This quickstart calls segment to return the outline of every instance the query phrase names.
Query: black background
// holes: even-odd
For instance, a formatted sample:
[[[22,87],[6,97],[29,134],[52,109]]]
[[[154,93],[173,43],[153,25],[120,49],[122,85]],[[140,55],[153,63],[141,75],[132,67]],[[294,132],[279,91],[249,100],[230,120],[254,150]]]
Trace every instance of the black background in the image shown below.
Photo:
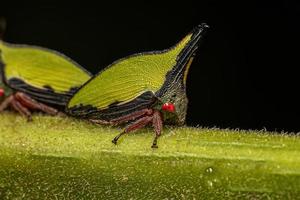
[[[188,125],[196,125],[212,127],[250,129],[262,129],[293,132],[300,131],[299,71],[299,42],[300,32],[299,25],[300,5],[294,2],[288,1],[234,2],[200,1],[137,1],[114,1],[93,3],[86,1],[80,3],[74,2],[64,5],[59,1],[43,1],[43,3],[29,2],[1,3],[0,10],[0,15],[7,19],[7,30],[4,39],[9,42],[31,44],[47,47],[60,51],[72,58],[94,74],[115,60],[134,53],[152,50],[160,50],[170,47],[178,41],[196,25],[204,21],[211,27],[202,44],[191,68],[188,79],[188,96],[190,100],[187,121]]]

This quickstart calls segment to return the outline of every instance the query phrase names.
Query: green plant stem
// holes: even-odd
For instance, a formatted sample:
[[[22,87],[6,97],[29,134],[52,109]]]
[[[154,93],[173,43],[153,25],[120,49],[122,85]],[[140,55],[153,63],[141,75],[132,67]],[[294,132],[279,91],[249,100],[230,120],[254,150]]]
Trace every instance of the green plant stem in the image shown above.
[[[94,125],[87,122],[66,117],[54,117],[35,115],[32,122],[27,122],[21,117],[9,112],[0,113],[0,199],[12,199],[16,198],[35,199],[161,199],[222,199],[226,198],[263,199],[296,199],[300,197],[300,136],[258,131],[239,131],[216,129],[181,127],[165,127],[162,135],[158,141],[158,149],[150,149],[153,137],[152,129],[147,129],[123,136],[117,145],[112,144],[111,139],[120,132],[121,128]]]

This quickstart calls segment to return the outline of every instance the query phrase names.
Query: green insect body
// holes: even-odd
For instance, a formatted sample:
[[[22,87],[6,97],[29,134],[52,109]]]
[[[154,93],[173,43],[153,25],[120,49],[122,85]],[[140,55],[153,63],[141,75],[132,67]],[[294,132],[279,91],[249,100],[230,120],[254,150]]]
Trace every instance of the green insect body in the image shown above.
[[[0,112],[9,106],[18,111],[23,115],[29,118],[31,117],[30,110],[40,110],[50,114],[57,114],[59,110],[63,111],[68,101],[79,87],[91,78],[91,74],[85,70],[78,64],[62,54],[52,50],[40,47],[25,45],[15,45],[0,41],[0,49],[1,53],[0,62],[0,69],[2,78],[5,85],[13,90],[13,94],[6,97],[6,100],[3,101],[0,106]]]
[[[90,80],[79,89],[70,100],[66,108],[67,113],[75,117],[84,118],[96,123],[117,125],[130,122],[123,132],[114,138],[113,142],[116,143],[119,137],[124,134],[143,127],[149,124],[153,125],[155,132],[155,136],[152,147],[157,147],[156,143],[157,139],[160,135],[163,124],[170,124],[181,125],[185,123],[188,100],[186,94],[186,80],[188,71],[198,46],[199,42],[208,26],[206,24],[202,24],[197,27],[172,48],[165,50],[135,54],[116,61]]]

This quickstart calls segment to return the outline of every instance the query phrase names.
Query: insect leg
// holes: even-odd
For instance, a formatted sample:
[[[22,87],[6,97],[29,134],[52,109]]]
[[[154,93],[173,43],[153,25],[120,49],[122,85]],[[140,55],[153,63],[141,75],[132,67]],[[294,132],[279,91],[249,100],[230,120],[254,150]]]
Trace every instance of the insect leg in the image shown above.
[[[112,125],[112,123],[108,121],[95,119],[89,119],[90,122],[103,125]]]
[[[38,102],[33,99],[24,93],[20,92],[17,92],[15,95],[15,96],[23,105],[28,107],[32,109],[39,110],[51,115],[55,115],[58,114],[58,110],[55,109],[44,104]]]
[[[153,120],[153,117],[151,116],[146,116],[144,117],[143,117],[137,120],[131,124],[126,127],[124,131],[117,135],[112,141],[115,145],[116,144],[119,138],[123,135],[132,131],[142,128],[148,124]]]
[[[0,112],[1,112],[7,108],[11,103],[14,99],[13,95],[11,95],[7,97],[0,105]]]
[[[140,117],[144,115],[152,115],[153,111],[153,109],[151,109],[145,108],[147,109],[143,109],[129,114],[128,115],[122,116],[118,118],[114,119],[110,121],[113,125],[116,125],[127,122],[131,120],[135,120],[135,119]]]
[[[31,116],[31,112],[24,106],[15,98],[13,98],[13,100],[11,102],[11,106],[23,116],[27,118],[28,121],[31,121],[32,120]]]
[[[161,133],[163,126],[163,120],[162,116],[160,112],[156,110],[155,112],[154,110],[153,117],[153,125],[155,132],[155,137],[153,141],[152,148],[158,148],[157,144],[157,140],[158,138],[161,134]]]

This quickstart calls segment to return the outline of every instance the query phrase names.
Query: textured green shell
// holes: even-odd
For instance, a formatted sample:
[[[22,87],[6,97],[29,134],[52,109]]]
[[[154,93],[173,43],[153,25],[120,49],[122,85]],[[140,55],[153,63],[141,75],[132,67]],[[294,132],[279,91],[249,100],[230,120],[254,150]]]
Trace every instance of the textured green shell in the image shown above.
[[[158,91],[163,85],[166,79],[167,72],[169,72],[176,64],[178,55],[186,46],[186,45],[191,39],[192,34],[189,34],[172,48],[164,51],[150,52],[133,55],[117,61],[112,64],[81,88],[73,97],[68,104],[68,108],[81,105],[82,106],[89,105],[99,109],[106,109],[111,105],[120,102],[123,104],[133,100],[145,92],[150,91],[154,93]]]
[[[51,88],[52,91],[56,93],[63,94],[68,93],[73,88],[79,87],[88,80],[90,79],[91,75],[76,63],[67,57],[55,51],[44,48],[26,45],[16,45],[10,44],[0,41],[0,46],[2,61],[4,64],[3,75],[6,82],[11,88],[17,89],[13,83],[10,84],[10,80],[15,79],[22,81],[27,85],[35,88],[43,90]]]
[[[66,111],[68,114],[76,117],[94,120],[105,123],[122,116],[128,115],[136,111],[147,108],[160,109],[163,103],[169,102],[175,105],[175,111],[172,115],[164,117],[164,121],[170,124],[183,124],[185,121],[188,100],[186,94],[186,88],[185,84],[188,71],[200,41],[208,26],[204,23],[197,26],[178,43],[171,48],[161,51],[146,52],[132,55],[116,61],[100,72],[81,87],[72,97],[66,107]]]

